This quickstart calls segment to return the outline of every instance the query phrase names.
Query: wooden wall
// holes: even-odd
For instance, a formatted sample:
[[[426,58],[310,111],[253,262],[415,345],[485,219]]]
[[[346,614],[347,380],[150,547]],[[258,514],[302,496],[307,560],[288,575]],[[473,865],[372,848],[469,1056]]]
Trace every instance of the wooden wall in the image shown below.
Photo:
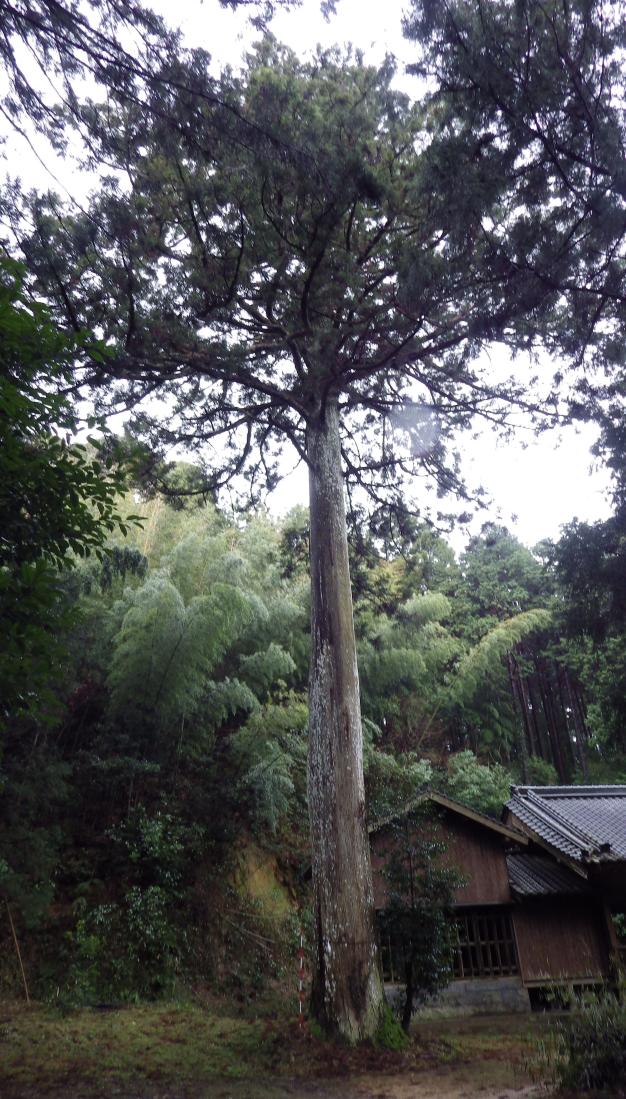
[[[511,900],[505,857],[505,837],[489,828],[457,815],[444,811],[438,821],[425,823],[424,827],[435,831],[436,835],[446,846],[446,851],[442,858],[442,863],[456,867],[467,883],[456,890],[456,904],[471,905],[509,904]],[[393,841],[393,834],[389,828],[384,828],[372,835],[371,842],[375,903],[376,908],[386,907],[387,885],[382,871],[388,857],[389,848]]]
[[[469,905],[508,904],[512,901],[505,858],[505,837],[494,831],[468,820],[448,814],[444,823],[448,848],[446,859],[459,868],[467,883],[456,891],[456,904]]]
[[[551,899],[529,902],[514,908],[513,917],[521,976],[524,983],[560,980],[598,980],[607,976],[609,971],[608,944],[604,916],[600,908],[581,898]]]
[[[605,916],[601,906],[584,897],[531,899],[513,904],[508,879],[505,857],[507,839],[497,831],[444,809],[435,821],[425,821],[420,827],[427,829],[447,846],[441,861],[458,869],[467,881],[455,891],[456,905],[483,908],[492,905],[507,905],[512,916],[521,977],[524,983],[562,981],[597,981],[609,976],[609,943]],[[393,829],[386,827],[371,835],[373,879],[376,908],[385,908],[387,901],[387,884],[383,872],[394,838]]]

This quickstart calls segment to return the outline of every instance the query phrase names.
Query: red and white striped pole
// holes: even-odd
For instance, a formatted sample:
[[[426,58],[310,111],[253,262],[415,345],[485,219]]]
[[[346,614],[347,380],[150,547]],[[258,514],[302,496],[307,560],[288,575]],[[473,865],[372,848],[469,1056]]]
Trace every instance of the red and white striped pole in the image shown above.
[[[304,1024],[305,1020],[304,1007],[304,1002],[306,998],[306,993],[304,988],[305,978],[305,974],[304,961],[305,957],[304,942],[304,930],[302,926],[300,928],[300,946],[297,953],[298,961],[299,1000],[299,1013],[298,1017],[300,1026]]]

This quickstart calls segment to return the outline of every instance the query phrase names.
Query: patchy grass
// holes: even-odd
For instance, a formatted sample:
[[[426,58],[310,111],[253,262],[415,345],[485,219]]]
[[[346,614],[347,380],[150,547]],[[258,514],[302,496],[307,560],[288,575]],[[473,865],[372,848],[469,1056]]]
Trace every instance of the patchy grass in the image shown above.
[[[381,1084],[377,1094],[401,1094],[382,1090],[383,1081],[410,1077],[416,1080],[459,1069],[466,1084],[474,1078],[493,1080],[494,1086],[511,1086],[516,1081],[515,1066],[521,1069],[530,1045],[520,1025],[511,1026],[500,1020],[486,1028],[457,1022],[418,1025],[406,1051],[388,1051],[367,1045],[354,1049],[320,1038],[268,1005],[259,1013],[250,1005],[240,1010],[228,1000],[214,1002],[134,1006],[112,1011],[85,1009],[65,1015],[38,1004],[30,1008],[10,1002],[0,1003],[0,1095],[5,1099],[30,1099],[71,1095],[73,1099],[99,1099],[116,1096],[158,1099],[225,1095],[235,1097],[254,1094],[255,1099],[270,1099],[287,1094],[344,1094],[340,1081],[348,1078],[357,1088],[370,1077]]]
[[[242,1018],[233,1018],[192,1005],[145,1005],[112,1011],[82,1010],[63,1016],[51,1009],[36,1007],[27,1009],[5,1004],[0,1010],[0,1095],[44,1094],[65,1087],[73,1096],[105,1093],[115,1095],[144,1088],[149,1083],[177,1086],[181,1095],[190,1088],[216,1078],[223,1079],[270,1075],[273,1070],[275,1040],[265,1022]]]

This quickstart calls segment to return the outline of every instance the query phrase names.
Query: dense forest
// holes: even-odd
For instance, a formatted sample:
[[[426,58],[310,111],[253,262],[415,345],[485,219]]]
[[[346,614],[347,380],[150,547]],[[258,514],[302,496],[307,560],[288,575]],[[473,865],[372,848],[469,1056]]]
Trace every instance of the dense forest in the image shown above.
[[[2,186],[0,438],[0,888],[6,915],[5,978],[70,1002],[155,995],[186,981],[233,982],[247,990],[275,965],[299,903],[314,944],[312,1011],[325,1029],[354,1042],[375,1035],[386,1010],[377,955],[367,827],[431,784],[486,812],[499,813],[510,783],[614,782],[624,772],[624,229],[623,6],[606,0],[496,2],[412,0],[401,27],[414,53],[415,99],[397,90],[392,58],[375,67],[350,48],[313,51],[304,61],[267,31],[276,2],[252,6],[261,37],[240,64],[214,72],[208,54],[140,4],[0,0],[0,61],[9,83],[2,116],[22,136],[33,125],[99,180],[84,202],[32,190],[12,176]],[[480,420],[505,435],[522,416],[530,429],[593,421],[599,429],[598,454],[614,473],[614,515],[602,524],[571,523],[558,541],[526,549],[504,528],[488,522],[457,561],[442,532],[470,506],[457,441]],[[285,899],[281,935],[271,935],[245,881],[249,853],[272,860],[272,877]],[[263,511],[264,497],[284,474],[288,455],[308,468],[310,501],[278,522]],[[494,348],[511,367],[509,377],[491,368]]]
[[[21,976],[10,933],[14,924],[32,993],[72,1003],[164,994],[185,983],[224,986],[248,995],[275,971],[278,950],[264,942],[270,912],[246,894],[246,849],[262,851],[285,890],[281,940],[288,949],[300,909],[307,908],[309,851],[306,799],[307,685],[309,650],[308,514],[299,506],[278,522],[262,511],[245,519],[224,515],[211,502],[174,504],[159,496],[145,497],[138,484],[116,503],[121,513],[140,512],[143,521],[112,537],[100,557],[77,558],[57,574],[55,624],[47,637],[49,668],[44,700],[35,709],[28,697],[3,716],[1,884],[5,906],[3,982],[17,990]],[[527,549],[502,527],[487,523],[458,560],[440,533],[405,517],[402,529],[376,531],[352,515],[351,559],[365,734],[364,759],[369,819],[374,821],[403,806],[426,784],[497,816],[513,782],[623,781],[626,766],[622,714],[625,633],[622,592],[624,541],[619,512],[605,524],[570,524],[558,542]],[[193,480],[193,467],[177,466],[181,486]],[[3,633],[11,628],[3,606]]]

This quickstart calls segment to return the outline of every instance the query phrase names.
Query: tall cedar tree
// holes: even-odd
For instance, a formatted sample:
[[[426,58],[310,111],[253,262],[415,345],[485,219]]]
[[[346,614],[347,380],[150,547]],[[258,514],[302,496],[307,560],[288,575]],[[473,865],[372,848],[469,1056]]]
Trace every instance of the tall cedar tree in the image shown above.
[[[220,96],[232,106],[229,125],[215,126],[215,109],[192,90],[207,61],[201,50],[178,60],[185,79],[152,87],[152,111],[128,104],[81,108],[99,158],[123,174],[107,179],[84,216],[62,215],[55,198],[30,201],[33,233],[16,227],[31,268],[71,325],[86,323],[104,334],[116,351],[108,366],[107,402],[131,404],[158,393],[166,416],[151,421],[144,410],[136,424],[153,443],[178,442],[204,453],[218,440],[207,476],[216,489],[238,473],[249,479],[251,492],[276,481],[278,452],[287,439],[308,466],[310,479],[312,628],[309,779],[317,953],[314,1006],[322,1023],[354,1041],[375,1031],[383,1002],[374,936],[371,878],[364,806],[361,729],[343,492],[360,482],[373,499],[398,496],[401,475],[427,471],[446,489],[456,482],[445,460],[445,438],[478,412],[499,421],[513,401],[532,405],[523,382],[496,384],[477,353],[488,340],[527,344],[539,328],[554,338],[560,316],[571,344],[579,347],[579,329],[567,322],[564,300],[578,317],[576,296],[597,226],[591,214],[583,252],[567,208],[560,218],[555,210],[564,193],[558,172],[518,151],[516,132],[492,135],[468,109],[455,119],[444,96],[415,107],[391,88],[392,66],[376,70],[331,51],[305,64],[267,38],[250,58],[244,75],[223,74]],[[512,262],[506,247],[523,222],[530,237],[526,252],[542,256],[541,270]],[[604,285],[585,288],[584,301],[605,302]],[[83,381],[102,379],[102,368],[85,363]],[[572,294],[561,272],[574,251]],[[595,130],[582,120],[583,140],[593,144]],[[550,250],[559,274],[547,280]],[[533,212],[525,222],[520,205]]]

